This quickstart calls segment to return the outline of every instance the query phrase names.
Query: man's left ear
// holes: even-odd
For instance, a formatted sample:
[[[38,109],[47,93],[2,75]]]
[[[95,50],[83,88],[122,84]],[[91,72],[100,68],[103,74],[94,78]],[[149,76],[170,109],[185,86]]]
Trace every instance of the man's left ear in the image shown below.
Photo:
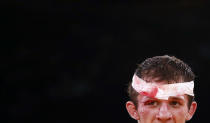
[[[197,108],[197,103],[194,101],[193,101],[188,112],[187,117],[186,115],[186,120],[190,120],[193,116]]]

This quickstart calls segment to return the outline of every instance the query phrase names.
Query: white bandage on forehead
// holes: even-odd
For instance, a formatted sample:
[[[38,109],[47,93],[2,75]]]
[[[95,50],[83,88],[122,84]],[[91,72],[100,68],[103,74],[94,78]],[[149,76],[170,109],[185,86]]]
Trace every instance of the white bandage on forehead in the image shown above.
[[[140,78],[136,75],[134,74],[132,81],[132,87],[139,93],[146,96],[154,98],[168,100],[169,97],[172,96],[181,96],[185,94],[189,95],[194,96],[193,90],[194,88],[194,81],[178,83],[170,84],[158,84],[154,82],[147,82]]]

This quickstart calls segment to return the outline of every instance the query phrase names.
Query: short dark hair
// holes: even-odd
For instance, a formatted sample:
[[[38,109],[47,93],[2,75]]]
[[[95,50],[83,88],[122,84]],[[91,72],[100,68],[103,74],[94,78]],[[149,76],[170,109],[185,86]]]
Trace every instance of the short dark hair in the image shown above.
[[[135,73],[138,77],[142,78],[142,79],[146,77],[153,79],[157,79],[158,77],[158,81],[166,81],[169,83],[167,84],[175,83],[179,83],[193,81],[195,77],[195,74],[194,74],[189,66],[181,60],[173,56],[163,55],[165,56],[157,56],[150,58],[148,58],[137,66]],[[128,90],[127,90],[130,100],[136,105],[134,106],[138,106],[137,101],[137,97],[139,93],[136,92],[132,87],[130,82],[128,86]],[[188,106],[189,108],[191,104],[194,100],[194,97],[188,95]]]

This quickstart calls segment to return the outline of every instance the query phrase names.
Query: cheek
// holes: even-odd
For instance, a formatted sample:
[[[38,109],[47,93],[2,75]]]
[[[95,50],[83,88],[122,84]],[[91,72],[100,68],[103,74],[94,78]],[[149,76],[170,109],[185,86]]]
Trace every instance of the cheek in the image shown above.
[[[141,119],[143,120],[150,119],[154,119],[151,117],[155,117],[155,116],[157,112],[156,109],[152,109],[144,106],[139,106],[142,108],[138,108],[138,112]]]
[[[184,108],[180,108],[182,109],[173,110],[172,112],[174,117],[176,117],[177,120],[185,120],[185,118],[187,114],[188,110]],[[183,118],[183,116],[184,116],[184,117]]]

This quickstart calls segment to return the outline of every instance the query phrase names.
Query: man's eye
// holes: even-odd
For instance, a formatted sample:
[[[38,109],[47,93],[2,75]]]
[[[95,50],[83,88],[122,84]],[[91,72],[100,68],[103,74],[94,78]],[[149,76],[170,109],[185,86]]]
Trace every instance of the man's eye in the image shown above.
[[[182,105],[177,101],[172,101],[171,100],[170,105],[174,106],[177,106]]]
[[[146,105],[150,105],[155,106],[159,103],[156,101],[148,101],[144,104]]]

